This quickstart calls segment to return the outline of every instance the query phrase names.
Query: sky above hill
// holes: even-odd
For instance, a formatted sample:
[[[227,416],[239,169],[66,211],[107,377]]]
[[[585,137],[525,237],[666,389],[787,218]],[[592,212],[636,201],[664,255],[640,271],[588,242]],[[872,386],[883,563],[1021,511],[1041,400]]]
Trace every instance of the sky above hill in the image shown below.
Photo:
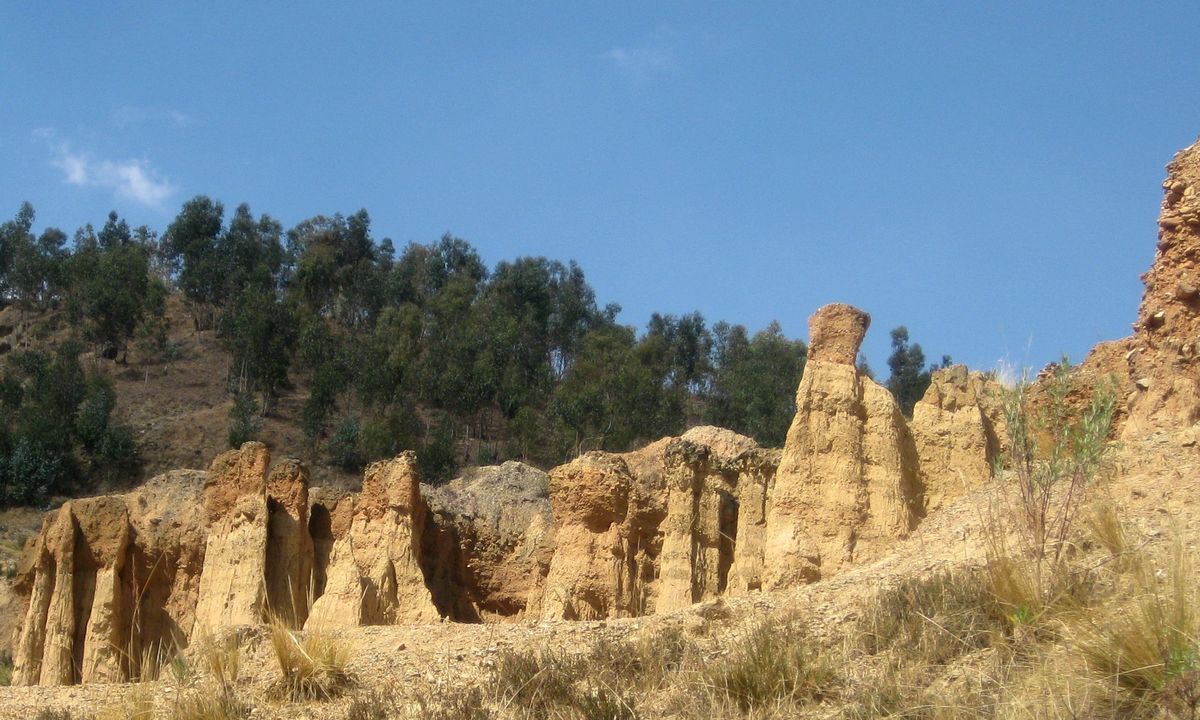
[[[232,208],[243,201],[290,226],[309,216],[368,209],[376,239],[426,243],[448,232],[471,241],[489,264],[527,254],[580,262],[601,303],[619,302],[622,322],[643,328],[651,312],[702,314],[759,329],[778,319],[787,335],[807,339],[807,317],[825,302],[852,302],[874,316],[864,351],[878,374],[885,376],[889,328],[904,324],[932,361],[945,353],[980,369],[1004,362],[1038,367],[1065,352],[1079,360],[1095,342],[1127,336],[1153,254],[1164,164],[1200,134],[1200,94],[1196,78],[1199,5],[1192,3],[534,3],[85,3],[6,3],[0,18],[0,216],[11,217],[25,199],[38,211],[36,227],[100,225],[111,208],[137,224],[164,230],[186,199],[204,193]]]

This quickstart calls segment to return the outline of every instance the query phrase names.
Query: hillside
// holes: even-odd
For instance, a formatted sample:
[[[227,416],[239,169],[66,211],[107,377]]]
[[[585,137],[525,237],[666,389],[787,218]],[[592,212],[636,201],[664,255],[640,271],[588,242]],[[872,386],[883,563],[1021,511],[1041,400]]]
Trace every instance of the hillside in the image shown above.
[[[318,717],[569,718],[706,717],[1195,717],[1200,691],[1197,549],[1199,545],[1200,355],[1195,345],[1194,257],[1200,245],[1199,142],[1169,164],[1155,260],[1132,337],[1100,346],[1080,367],[1057,366],[1009,387],[959,366],[938,369],[908,418],[897,399],[855,364],[871,315],[843,303],[821,306],[810,318],[806,363],[783,447],[773,450],[728,429],[700,426],[626,452],[591,451],[544,471],[516,462],[473,470],[439,488],[422,482],[422,464],[411,450],[367,465],[360,481],[319,482],[312,467],[255,441],[214,455],[206,470],[171,470],[123,493],[73,499],[48,514],[25,545],[3,613],[13,618],[13,687],[0,693],[0,708],[16,717],[60,707],[67,717],[154,715],[172,718]],[[128,409],[142,443],[188,442],[179,421],[215,423],[216,406],[198,407],[219,378],[142,365],[142,396],[122,377],[122,390],[151,404],[146,386],[194,383],[165,414]],[[205,451],[203,436],[181,452]]]

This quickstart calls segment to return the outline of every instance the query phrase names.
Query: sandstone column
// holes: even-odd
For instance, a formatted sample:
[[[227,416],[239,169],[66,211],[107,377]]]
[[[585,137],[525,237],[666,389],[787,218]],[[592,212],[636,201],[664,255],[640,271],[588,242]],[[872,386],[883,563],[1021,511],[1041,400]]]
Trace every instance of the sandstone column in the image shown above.
[[[391,460],[373,463],[366,469],[362,492],[355,505],[348,530],[335,541],[331,551],[324,594],[313,604],[306,626],[321,627],[432,621],[439,617],[417,559],[427,510],[420,495],[415,453],[408,451]]]
[[[194,625],[202,632],[228,626],[259,623],[263,618],[266,598],[265,587],[268,528],[265,482],[270,456],[266,446],[257,442],[248,442],[239,449],[226,452],[214,459],[205,483],[203,499],[207,519],[208,535]]]
[[[904,536],[913,525],[918,500],[915,450],[898,407],[887,391],[856,371],[856,354],[870,322],[868,314],[845,304],[823,306],[810,319],[809,356],[796,398],[797,412],[790,427],[770,495],[764,551],[763,588],[775,589],[813,581],[832,574],[846,564],[877,555],[891,539]]]
[[[555,549],[546,580],[542,604],[543,619],[589,620],[634,615],[636,594],[634,586],[636,567],[628,539],[628,504],[632,478],[624,461],[618,456],[600,452],[590,452],[567,464],[552,469],[549,474],[550,497],[556,530]]]

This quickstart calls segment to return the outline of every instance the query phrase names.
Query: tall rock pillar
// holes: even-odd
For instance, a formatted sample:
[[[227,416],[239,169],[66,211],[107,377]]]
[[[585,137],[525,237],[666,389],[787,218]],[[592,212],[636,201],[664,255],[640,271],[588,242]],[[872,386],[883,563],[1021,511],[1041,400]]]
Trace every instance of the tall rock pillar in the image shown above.
[[[891,540],[905,536],[913,526],[920,503],[915,447],[897,404],[888,391],[857,371],[854,360],[871,319],[865,312],[841,303],[821,307],[810,319],[809,357],[796,395],[796,414],[790,427],[770,495],[764,545],[763,588],[775,589],[818,580],[853,562],[877,556]]]

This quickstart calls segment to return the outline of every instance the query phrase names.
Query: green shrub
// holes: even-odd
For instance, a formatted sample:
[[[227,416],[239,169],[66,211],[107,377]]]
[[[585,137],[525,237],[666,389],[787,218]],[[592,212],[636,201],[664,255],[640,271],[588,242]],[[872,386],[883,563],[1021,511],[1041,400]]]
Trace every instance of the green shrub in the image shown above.
[[[328,447],[330,464],[348,471],[360,471],[364,465],[363,459],[359,451],[360,430],[357,418],[350,416],[346,416],[338,427],[334,435],[329,442]]]
[[[231,425],[227,437],[230,448],[239,448],[244,443],[255,439],[261,429],[261,423],[258,404],[250,392],[240,392],[235,397],[233,405],[230,411]]]

